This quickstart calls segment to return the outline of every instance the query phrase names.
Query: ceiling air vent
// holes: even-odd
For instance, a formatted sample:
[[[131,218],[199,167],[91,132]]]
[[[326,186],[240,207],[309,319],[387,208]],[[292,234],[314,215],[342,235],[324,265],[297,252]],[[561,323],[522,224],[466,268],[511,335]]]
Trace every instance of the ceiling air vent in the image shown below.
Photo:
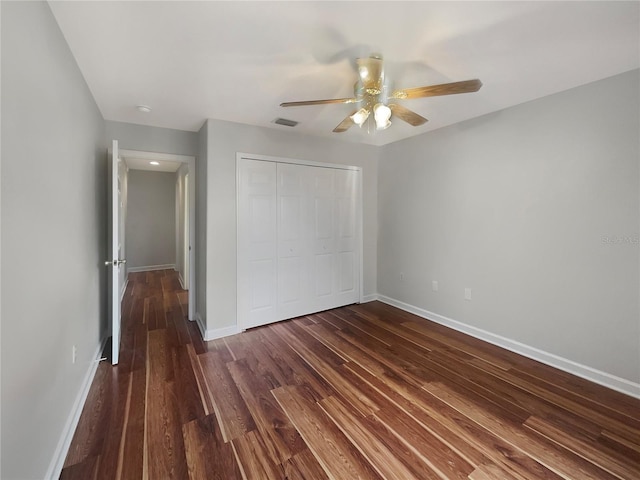
[[[299,122],[287,119],[281,118],[277,118],[274,122],[274,123],[285,126],[291,127],[295,127]]]

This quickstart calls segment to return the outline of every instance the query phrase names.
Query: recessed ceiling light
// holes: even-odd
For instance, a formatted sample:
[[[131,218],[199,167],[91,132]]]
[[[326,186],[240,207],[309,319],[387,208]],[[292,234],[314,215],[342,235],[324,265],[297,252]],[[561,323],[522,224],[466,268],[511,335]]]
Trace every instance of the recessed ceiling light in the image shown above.
[[[139,112],[148,113],[150,113],[152,109],[148,106],[146,105],[137,105],[136,108]]]
[[[156,166],[160,165],[159,162],[155,161],[150,161],[149,163],[152,165]]]

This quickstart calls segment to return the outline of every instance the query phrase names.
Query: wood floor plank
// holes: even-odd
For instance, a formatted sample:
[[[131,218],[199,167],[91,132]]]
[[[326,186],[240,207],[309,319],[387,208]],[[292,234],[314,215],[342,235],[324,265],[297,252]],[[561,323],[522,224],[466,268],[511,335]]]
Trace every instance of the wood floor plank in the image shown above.
[[[181,425],[178,412],[175,407],[176,396],[175,385],[171,382],[166,381],[167,375],[166,371],[173,368],[165,352],[169,350],[167,335],[165,330],[154,330],[149,332],[149,350],[160,352],[157,361],[150,365],[146,401],[148,413],[146,427],[146,443],[148,450],[147,466],[149,478],[185,478],[187,474],[187,469]]]
[[[626,455],[636,461],[640,464],[640,443],[632,442],[604,429],[603,429],[598,439],[601,442],[605,444],[610,445],[617,451],[624,450]]]
[[[100,460],[100,457],[91,456],[78,463],[72,464],[69,466],[65,467],[61,473],[60,480],[95,480],[97,477],[97,473]]]
[[[528,428],[551,441],[596,465],[602,469],[622,479],[627,478],[640,478],[640,464],[609,451],[586,438],[581,438],[575,434],[571,435],[546,420],[532,416],[523,424]]]
[[[510,383],[531,394],[544,399],[560,408],[577,414],[586,419],[599,423],[606,422],[610,430],[622,437],[634,442],[640,442],[640,418],[621,417],[616,413],[607,413],[597,406],[589,407],[578,401],[573,397],[564,396],[536,384],[527,381],[510,372],[503,372],[504,377]]]
[[[196,353],[200,354],[204,353],[208,351],[206,343],[204,342],[198,326],[196,321],[188,321],[187,324],[187,328],[189,335],[190,339],[190,343],[193,347]]]
[[[387,480],[405,480],[418,479],[383,443],[379,441],[355,415],[350,412],[348,407],[343,404],[337,397],[330,397],[319,402],[321,407],[337,426],[383,478]]]
[[[498,479],[503,480],[517,480],[517,477],[512,476],[511,474],[497,466],[492,464],[482,464],[475,469],[468,477],[469,480],[494,480]]]
[[[350,306],[350,310],[363,310],[372,314],[394,317],[398,316],[406,320],[405,325],[412,323],[418,324],[421,332],[444,340],[445,343],[458,346],[465,351],[482,352],[477,355],[490,363],[498,365],[497,361],[505,362],[505,367],[510,365],[513,371],[519,371],[558,386],[567,386],[574,394],[578,394],[595,402],[602,402],[610,408],[620,411],[633,418],[637,418],[639,409],[637,399],[594,383],[586,381],[569,373],[557,369],[506,350],[499,347],[461,333],[439,324],[427,320],[407,312],[399,311],[393,307],[379,302],[371,302],[367,304]]]
[[[447,336],[441,333],[436,331],[424,322],[407,321],[402,324],[402,328],[409,330],[420,335],[422,337],[437,342],[441,345],[461,351],[473,357],[495,366],[500,369],[507,370],[513,367],[512,363],[503,358],[498,357],[494,354],[490,354],[484,349],[478,348],[465,342]]]
[[[212,399],[207,387],[203,369],[194,347],[191,345],[187,345],[187,351],[189,355],[190,364],[193,371],[200,399],[203,406],[204,414],[206,416],[214,412],[214,408]]]
[[[211,414],[199,419],[194,420],[183,425],[183,435],[185,447],[185,454],[188,467],[189,480],[241,480],[242,476],[238,464],[235,459],[232,444],[224,442],[220,428],[215,415]]]
[[[278,479],[284,478],[284,468],[275,462],[270,450],[265,444],[265,438],[261,435],[259,431],[251,431],[244,435],[232,440],[233,448],[244,477],[248,480],[251,479],[261,480]]]
[[[248,358],[227,364],[230,373],[251,415],[262,438],[263,443],[269,454],[278,464],[282,464],[292,456],[307,447],[297,431],[272,395],[270,386],[252,371],[248,365]]]
[[[202,418],[206,415],[205,410],[206,405],[203,401],[203,396],[194,371],[188,348],[191,346],[187,344],[172,348],[172,365],[168,367],[174,369],[174,379],[176,391],[180,393],[180,401],[177,403],[181,425],[187,423],[198,418]]]
[[[293,385],[304,386],[314,397],[318,401],[330,395],[336,394],[335,389],[328,383],[306,362],[294,351],[277,335],[270,328],[260,329],[260,340],[267,354],[271,359],[276,367],[274,373],[279,379],[280,385]]]
[[[510,369],[504,373],[504,379],[510,383],[523,388],[526,384],[530,384],[536,387],[537,391],[542,393],[541,397],[559,406],[568,405],[571,410],[573,405],[579,405],[583,411],[589,412],[595,410],[605,417],[613,419],[620,423],[629,425],[638,431],[640,437],[640,411],[636,409],[632,411],[617,405],[613,407],[605,401],[599,398],[592,398],[564,387],[562,383],[555,383],[546,379],[542,379],[524,372],[517,372]],[[494,376],[502,375],[502,372],[494,372]],[[533,393],[530,389],[526,390]]]
[[[345,399],[364,416],[377,411],[379,407],[372,400],[368,398],[343,379],[339,373],[329,363],[325,362],[325,357],[319,355],[322,350],[317,347],[314,349],[309,348],[301,341],[289,330],[281,326],[273,326],[274,331],[280,335],[283,340],[290,344],[292,348],[302,358],[328,383],[334,386],[337,393]],[[343,362],[338,363],[337,358],[342,358],[333,356],[333,365],[341,366]],[[331,350],[323,346],[325,355],[330,352],[334,355]],[[309,334],[308,338],[313,338]]]
[[[288,460],[284,466],[285,474],[285,479],[290,480],[328,480],[327,475],[309,449],[305,449]]]
[[[304,387],[292,386],[275,389],[273,393],[275,397],[323,468],[331,480],[355,479],[382,479],[373,468],[344,435],[304,389]]]
[[[166,321],[168,325],[172,324],[176,331],[177,345],[182,346],[191,343],[191,338],[181,307],[177,304],[166,311]]]
[[[105,430],[109,425],[111,417],[112,405],[109,401],[112,385],[110,381],[111,367],[105,363],[101,363],[98,367],[94,379],[94,386],[90,389],[86,403],[66,457],[64,467],[68,467],[83,462],[89,457],[97,458],[103,451],[106,438]]]
[[[335,352],[338,353],[350,362],[355,362],[373,374],[383,374],[385,369],[383,365],[372,357],[343,338],[335,334],[331,331],[321,324],[314,324],[306,329],[319,341]]]
[[[96,478],[100,480],[111,479],[115,477],[115,470],[121,465],[123,461],[122,457],[121,444],[125,427],[125,416],[127,399],[129,395],[130,381],[131,373],[125,371],[121,372],[112,369],[109,373],[110,378],[111,390],[106,400],[110,408],[109,416],[104,419],[105,423],[99,426],[105,436],[104,445],[100,456],[101,458],[98,466]]]
[[[188,292],[181,289],[176,271],[131,272],[122,305],[122,337],[119,366],[103,363],[99,365],[63,468],[60,478],[90,480],[159,480],[172,479],[254,480],[451,479],[492,480],[637,480],[640,476],[640,401],[379,302],[349,306],[255,328],[241,334],[204,342],[196,324],[188,321]]]
[[[441,480],[440,475],[426,464],[421,456],[412,449],[408,448],[405,442],[394,434],[393,431],[381,422],[374,416],[359,419],[367,428],[370,433],[380,442],[385,445],[388,450],[392,452],[397,460],[403,463],[406,468],[411,471],[414,477],[423,480]]]
[[[381,422],[421,458],[426,464],[443,478],[464,480],[474,470],[474,466],[469,463],[431,433],[414,422],[411,417],[394,409],[380,409],[374,416]]]
[[[558,480],[559,476],[500,438],[498,432],[493,432],[475,423],[447,404],[433,397],[423,395],[412,386],[403,384],[398,379],[388,375],[379,378],[373,377],[367,372],[356,365],[345,366],[368,382],[393,404],[409,415],[416,421],[436,434],[472,464],[478,465],[488,462],[494,462],[506,470],[511,472],[518,478],[528,478]],[[473,406],[480,409],[482,403]],[[455,437],[461,439],[456,442]]]
[[[369,322],[362,318],[355,312],[339,310],[334,312],[335,315],[349,325],[349,328],[355,330],[360,335],[365,334],[374,338],[380,342],[388,346],[392,344],[394,340],[394,337],[390,337],[390,333],[385,329],[383,329],[376,325]]]
[[[131,375],[131,388],[130,392],[128,413],[123,442],[121,444],[121,461],[122,466],[119,477],[123,479],[141,479],[144,466],[145,424],[146,397],[147,389],[147,371],[145,367],[133,371]]]
[[[430,384],[422,388],[434,395],[487,429],[498,432],[503,439],[515,447],[526,452],[530,456],[564,478],[570,480],[576,477],[592,480],[612,480],[616,477],[575,455],[568,455],[552,442],[541,440],[530,434],[526,430],[498,422],[492,416],[470,404],[443,385]]]
[[[207,393],[210,397],[216,416],[221,427],[223,439],[227,442],[257,428],[256,425],[225,364],[221,360],[218,352],[210,352],[199,356],[200,363],[205,374],[205,381],[207,388]]]

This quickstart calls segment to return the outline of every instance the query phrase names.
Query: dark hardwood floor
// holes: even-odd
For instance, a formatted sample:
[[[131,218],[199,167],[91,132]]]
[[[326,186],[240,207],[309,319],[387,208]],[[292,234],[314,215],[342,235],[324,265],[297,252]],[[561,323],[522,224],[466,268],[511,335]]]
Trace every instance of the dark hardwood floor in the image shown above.
[[[187,293],[181,290],[173,270],[131,274],[123,306],[123,338],[120,364],[115,368],[104,362],[99,366],[62,473],[61,479],[218,479],[222,480],[333,479],[475,479],[640,479],[640,400],[634,399],[377,302],[351,306],[251,330],[242,334],[204,343],[194,323],[185,320]]]

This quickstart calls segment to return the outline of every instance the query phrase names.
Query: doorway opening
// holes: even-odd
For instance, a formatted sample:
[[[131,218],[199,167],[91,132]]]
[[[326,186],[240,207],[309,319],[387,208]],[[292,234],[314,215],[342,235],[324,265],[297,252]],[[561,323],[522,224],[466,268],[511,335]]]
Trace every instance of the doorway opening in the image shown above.
[[[122,287],[122,293],[125,289],[126,276],[134,272],[168,269],[176,269],[182,287],[188,291],[188,320],[194,320],[195,296],[195,263],[193,243],[195,239],[195,192],[191,185],[195,174],[195,157],[180,155],[130,150],[120,150],[119,155],[125,166],[123,193],[124,219],[120,223],[123,227],[124,254],[127,259],[125,278]]]

